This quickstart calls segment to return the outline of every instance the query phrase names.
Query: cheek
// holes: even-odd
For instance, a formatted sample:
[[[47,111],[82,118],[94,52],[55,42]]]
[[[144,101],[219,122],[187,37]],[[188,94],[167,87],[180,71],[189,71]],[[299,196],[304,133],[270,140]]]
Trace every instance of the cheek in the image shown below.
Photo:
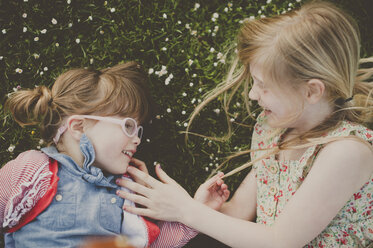
[[[268,100],[267,106],[277,118],[285,118],[292,112],[294,108],[289,104],[288,105],[288,101],[273,97],[269,97]]]
[[[291,116],[295,116],[300,113],[302,112],[303,106],[301,102],[297,101],[291,101],[288,99],[284,100],[283,100],[281,104],[280,103],[276,105],[276,108],[280,116],[290,118]]]
[[[99,145],[101,152],[105,154],[109,157],[111,156],[112,157],[121,153],[124,148],[125,150],[125,144],[122,140],[115,138],[117,139],[112,138],[114,139],[107,139],[100,144]]]
[[[96,156],[101,157],[104,155],[109,158],[113,155],[114,151],[118,150],[117,148],[119,144],[115,143],[113,138],[106,133],[96,133],[96,134],[88,136],[90,134],[87,134],[87,136],[90,140],[94,148],[96,155]]]

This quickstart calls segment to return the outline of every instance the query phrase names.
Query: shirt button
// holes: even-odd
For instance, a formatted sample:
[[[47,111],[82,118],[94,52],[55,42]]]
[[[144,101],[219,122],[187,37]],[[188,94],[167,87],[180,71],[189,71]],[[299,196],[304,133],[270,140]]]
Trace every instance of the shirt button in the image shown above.
[[[117,200],[116,199],[114,196],[112,199],[111,197],[111,203],[114,204],[115,204]]]
[[[58,195],[57,194],[55,198],[56,200],[57,201],[61,201],[63,197],[61,196],[63,195],[59,194]]]
[[[277,188],[275,186],[271,186],[273,187],[270,187],[269,191],[271,195],[275,195],[277,192]]]
[[[278,169],[276,165],[271,165],[269,169],[272,174],[276,174],[278,171]]]

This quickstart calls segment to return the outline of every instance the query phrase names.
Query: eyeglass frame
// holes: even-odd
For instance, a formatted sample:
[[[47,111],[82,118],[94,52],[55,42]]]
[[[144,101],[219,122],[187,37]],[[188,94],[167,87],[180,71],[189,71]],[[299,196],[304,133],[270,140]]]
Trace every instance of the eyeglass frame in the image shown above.
[[[136,135],[141,140],[143,133],[143,128],[141,125],[137,125],[137,124],[136,120],[130,117],[126,117],[123,119],[118,119],[111,117],[107,117],[91,115],[79,115],[79,116],[84,118],[96,120],[100,121],[104,121],[116,124],[119,124],[122,128],[123,132],[129,137],[133,137]],[[127,120],[129,120],[133,121],[135,125],[133,134],[131,135],[126,131],[125,124]],[[141,131],[140,136],[139,133],[140,129]]]
[[[122,130],[125,134],[126,135],[131,138],[137,135],[137,137],[141,140],[143,133],[143,128],[141,125],[137,125],[137,123],[135,119],[128,117],[125,118],[120,120],[112,117],[107,117],[91,115],[77,115],[78,117],[82,117],[87,119],[91,119],[100,121],[104,121],[116,124],[118,124],[121,126]],[[61,135],[66,131],[67,127],[66,123],[65,125],[63,125],[57,130],[57,134],[56,135],[53,139],[54,143],[57,144],[59,140]],[[125,125],[125,124],[127,120],[131,120],[134,122],[135,126],[135,130],[131,136],[126,130]]]

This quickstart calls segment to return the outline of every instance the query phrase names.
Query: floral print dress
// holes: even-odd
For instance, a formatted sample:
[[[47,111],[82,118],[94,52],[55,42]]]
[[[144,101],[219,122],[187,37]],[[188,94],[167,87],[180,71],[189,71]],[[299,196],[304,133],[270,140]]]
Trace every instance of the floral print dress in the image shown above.
[[[267,225],[272,225],[276,219],[282,212],[286,204],[295,193],[300,186],[311,169],[316,157],[323,145],[316,145],[308,148],[299,160],[283,161],[278,161],[274,155],[255,163],[253,167],[256,173],[257,187],[257,218],[256,222]],[[306,247],[366,247],[373,244],[373,200],[372,196],[373,192],[373,175],[371,175],[369,181],[365,183],[359,191],[355,193],[339,212],[328,226],[313,240]],[[252,143],[252,149],[257,149],[270,148],[276,146],[282,135],[286,130],[277,131],[267,126],[265,122],[265,117],[262,112],[258,119],[254,129]],[[361,125],[356,124],[346,121],[344,121],[332,131],[328,132],[325,137],[330,137],[355,135],[373,144],[373,131]],[[262,156],[269,151],[256,151],[251,154],[253,160]]]

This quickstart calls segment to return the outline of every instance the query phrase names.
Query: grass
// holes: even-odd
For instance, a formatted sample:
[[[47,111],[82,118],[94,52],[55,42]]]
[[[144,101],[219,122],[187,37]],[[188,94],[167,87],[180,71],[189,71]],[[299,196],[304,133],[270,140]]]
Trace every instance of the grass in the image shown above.
[[[200,138],[192,137],[189,143],[185,145],[183,132],[186,128],[187,119],[204,94],[216,86],[224,77],[229,59],[225,54],[228,47],[234,45],[236,34],[243,19],[281,13],[300,5],[298,1],[221,1],[217,0],[201,1],[163,0],[159,1],[119,0],[108,1],[90,0],[84,1],[70,0],[38,0],[2,1],[0,11],[0,94],[2,98],[0,106],[0,159],[1,165],[14,158],[21,152],[30,149],[39,149],[45,144],[38,136],[39,132],[37,127],[20,128],[3,109],[3,104],[8,94],[20,88],[33,88],[37,85],[52,85],[56,77],[62,72],[71,68],[82,67],[104,68],[124,61],[135,60],[145,67],[150,79],[149,87],[157,104],[157,115],[150,124],[145,125],[144,137],[137,156],[152,167],[155,162],[160,162],[165,170],[191,193],[202,183],[214,168],[232,152],[247,148],[250,143],[252,120],[247,120],[242,99],[237,98],[232,105],[232,122],[248,124],[246,129],[234,123],[235,138],[228,142],[218,142]],[[219,101],[215,101],[208,106],[195,121],[192,131],[206,135],[221,136],[225,133],[224,115]],[[369,4],[366,0],[358,1],[352,6],[350,1],[336,0],[357,18],[362,27],[363,46],[365,54],[372,54],[372,48],[368,45],[373,39],[368,29],[368,14],[364,4]],[[228,179],[231,189],[235,189],[246,172]],[[231,168],[243,162],[246,158],[242,158],[230,164]]]
[[[185,145],[183,132],[189,115],[201,100],[203,95],[221,81],[226,71],[228,58],[224,55],[228,47],[234,44],[237,31],[244,18],[281,12],[298,4],[294,1],[274,1],[268,4],[263,1],[254,1],[250,4],[240,1],[231,2],[209,1],[199,3],[187,1],[79,1],[31,1],[2,3],[0,61],[1,66],[0,79],[2,85],[0,92],[4,101],[9,93],[20,88],[33,88],[37,85],[51,85],[59,74],[71,68],[82,67],[104,68],[125,61],[134,60],[142,64],[149,73],[150,82],[149,86],[158,107],[156,119],[146,126],[144,138],[137,156],[145,161],[150,167],[156,162],[160,162],[167,171],[178,181],[190,190],[194,189],[229,152],[248,146],[251,129],[243,130],[245,139],[240,142],[234,140],[228,143],[221,143],[199,138],[192,138],[190,144]],[[3,109],[0,104],[1,129],[0,134],[1,143],[0,157],[1,165],[16,157],[20,152],[30,149],[38,149],[45,144],[39,139],[37,127],[20,128]],[[196,121],[192,131],[207,135],[220,136],[225,132],[224,115],[220,112],[220,104],[217,100],[209,106]],[[233,107],[234,121],[239,122],[244,120],[245,115],[241,99],[237,99]]]

